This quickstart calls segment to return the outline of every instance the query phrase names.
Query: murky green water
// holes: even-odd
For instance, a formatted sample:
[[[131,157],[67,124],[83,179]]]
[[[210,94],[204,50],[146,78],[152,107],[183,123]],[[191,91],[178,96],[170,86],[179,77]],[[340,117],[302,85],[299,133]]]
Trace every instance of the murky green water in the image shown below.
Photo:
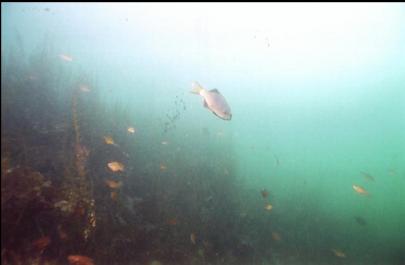
[[[385,264],[404,264],[405,178],[405,5],[401,3],[211,4],[198,3],[110,4],[75,3],[69,4],[2,3],[1,32],[2,84],[2,247],[2,264],[45,262],[49,264]],[[217,88],[232,108],[232,121],[219,119],[203,106],[201,97],[190,93],[192,80],[209,90]],[[122,171],[115,171],[107,164],[116,161],[123,165]],[[76,263],[74,255],[88,256],[92,261],[79,257],[80,263]],[[107,135],[115,144],[106,142]]]

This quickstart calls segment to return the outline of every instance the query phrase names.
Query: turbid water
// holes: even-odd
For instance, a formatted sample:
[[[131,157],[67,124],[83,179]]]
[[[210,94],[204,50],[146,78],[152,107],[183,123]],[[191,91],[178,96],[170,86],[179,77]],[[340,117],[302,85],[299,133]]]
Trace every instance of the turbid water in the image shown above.
[[[2,264],[130,264],[405,264],[405,59],[405,5],[401,3],[267,3],[169,3],[133,4],[117,3],[1,3],[2,184]],[[204,106],[201,97],[191,94],[192,82],[198,82],[208,90],[217,89],[233,111],[231,120],[222,120]]]

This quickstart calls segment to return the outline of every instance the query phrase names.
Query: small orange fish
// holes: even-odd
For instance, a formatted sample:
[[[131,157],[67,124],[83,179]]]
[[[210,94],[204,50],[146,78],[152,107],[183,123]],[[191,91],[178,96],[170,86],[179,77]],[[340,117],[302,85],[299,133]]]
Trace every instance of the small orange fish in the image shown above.
[[[49,236],[44,236],[34,241],[32,244],[35,249],[41,252],[51,243],[51,240]]]
[[[346,254],[342,251],[338,249],[331,249],[331,250],[334,254],[336,256],[340,258],[345,258],[346,256]]]
[[[265,207],[266,210],[271,211],[273,207],[269,202]]]
[[[120,171],[124,171],[124,165],[122,163],[114,161],[115,162],[112,162],[108,163],[108,165],[109,169],[113,171],[113,172]]]
[[[352,186],[355,192],[356,192],[362,195],[369,195],[369,194],[363,187],[353,184]]]
[[[167,168],[167,166],[163,164],[160,164],[160,169],[161,171],[165,171]]]
[[[70,62],[73,61],[73,58],[70,56],[64,54],[60,54],[59,56],[62,60]]]
[[[114,201],[116,201],[118,196],[118,195],[117,191],[112,191],[110,194],[111,199]]]
[[[77,205],[74,210],[74,214],[79,217],[84,216],[86,212],[86,210],[84,206],[82,205]]]
[[[112,189],[117,189],[121,187],[122,185],[122,181],[119,181],[106,179],[105,182],[108,187]]]
[[[172,218],[170,219],[166,222],[170,225],[177,225],[178,223],[177,218]]]
[[[90,258],[86,256],[78,255],[69,255],[67,258],[69,262],[70,265],[94,265],[93,259]]]
[[[112,137],[110,136],[104,136],[104,140],[106,144],[115,145],[115,143]]]
[[[272,239],[276,241],[280,241],[281,239],[281,237],[279,233],[277,232],[272,232]]]
[[[196,235],[193,233],[190,234],[190,239],[193,244],[196,244]]]
[[[134,134],[136,130],[135,129],[134,127],[129,127],[127,130],[128,132]]]
[[[59,237],[62,240],[66,240],[68,239],[68,235],[67,234],[61,226],[62,225],[58,225],[57,229]]]
[[[269,194],[269,193],[266,189],[262,189],[261,192],[261,194],[263,198],[267,198]]]

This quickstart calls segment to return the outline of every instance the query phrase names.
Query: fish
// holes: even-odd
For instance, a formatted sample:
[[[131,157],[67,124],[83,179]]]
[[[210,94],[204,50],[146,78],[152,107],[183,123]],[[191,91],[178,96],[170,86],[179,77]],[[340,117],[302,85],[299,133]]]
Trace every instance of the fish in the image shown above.
[[[336,256],[340,258],[345,258],[346,256],[346,255],[342,250],[336,249],[331,249],[331,250],[335,255]]]
[[[271,211],[273,207],[269,202],[267,205],[266,203],[265,209],[269,211]]]
[[[61,225],[58,225],[57,228],[58,235],[61,240],[67,240],[69,236],[68,235],[62,227]]]
[[[110,194],[111,199],[114,201],[116,201],[118,196],[118,195],[117,191],[112,191]]]
[[[191,93],[195,94],[199,94],[203,99],[203,105],[218,117],[224,120],[231,120],[232,116],[231,109],[224,97],[217,89],[207,90],[202,87],[199,83],[194,81],[192,84],[192,88]]]
[[[352,186],[355,191],[356,192],[360,194],[361,195],[369,195],[369,194],[363,187],[353,184]]]
[[[275,160],[276,162],[276,166],[279,166],[280,164],[280,163],[279,159],[277,155],[274,155]]]
[[[392,169],[388,169],[390,170],[388,171],[390,175],[396,175],[396,170],[391,168]]]
[[[122,181],[119,181],[106,179],[105,182],[108,187],[112,189],[117,189],[121,187],[122,185]]]
[[[275,241],[280,241],[281,239],[281,235],[277,232],[272,232],[272,239]]]
[[[49,236],[44,236],[34,241],[32,244],[35,249],[41,252],[51,243],[51,240]]]
[[[267,198],[269,194],[269,193],[266,189],[262,189],[261,192],[261,194],[263,198]]]
[[[135,128],[133,127],[129,127],[127,130],[128,132],[134,134],[135,132]]]
[[[165,171],[167,168],[167,166],[161,163],[160,165],[160,169],[161,171]]]
[[[73,61],[73,58],[70,56],[64,54],[60,54],[59,56],[62,60],[70,62]]]
[[[104,136],[104,140],[106,144],[115,145],[116,145],[112,137],[110,136]]]
[[[367,225],[367,223],[365,219],[359,216],[355,216],[355,219],[357,223],[363,226]]]
[[[170,143],[167,141],[162,141],[161,144],[164,145],[168,145]]]
[[[369,174],[365,172],[361,172],[361,173],[364,177],[366,180],[371,181],[375,181],[374,177]]]
[[[178,223],[177,218],[172,218],[170,219],[166,222],[170,225],[177,225]]]
[[[70,265],[94,265],[94,260],[86,256],[78,255],[69,255],[67,258],[69,262]]]
[[[114,161],[115,162],[112,162],[108,163],[108,165],[109,169],[113,171],[113,172],[120,171],[124,171],[124,165],[122,163]]]
[[[80,83],[79,88],[82,92],[86,92],[86,93],[91,91],[88,85],[82,84],[81,85]]]
[[[196,235],[193,233],[190,234],[190,239],[193,244],[196,244]]]

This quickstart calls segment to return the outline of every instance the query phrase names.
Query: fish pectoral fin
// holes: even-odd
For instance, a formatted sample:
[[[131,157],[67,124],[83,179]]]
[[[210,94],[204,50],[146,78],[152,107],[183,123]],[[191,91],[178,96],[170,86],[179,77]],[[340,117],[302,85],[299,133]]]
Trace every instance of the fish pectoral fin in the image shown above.
[[[208,92],[211,92],[219,94],[221,93],[216,89],[214,89],[216,88],[212,89]]]
[[[216,116],[221,119],[226,120],[226,119],[220,116],[216,113],[213,111],[211,112]]]
[[[203,105],[205,108],[209,108],[207,103],[205,99],[203,101]]]

